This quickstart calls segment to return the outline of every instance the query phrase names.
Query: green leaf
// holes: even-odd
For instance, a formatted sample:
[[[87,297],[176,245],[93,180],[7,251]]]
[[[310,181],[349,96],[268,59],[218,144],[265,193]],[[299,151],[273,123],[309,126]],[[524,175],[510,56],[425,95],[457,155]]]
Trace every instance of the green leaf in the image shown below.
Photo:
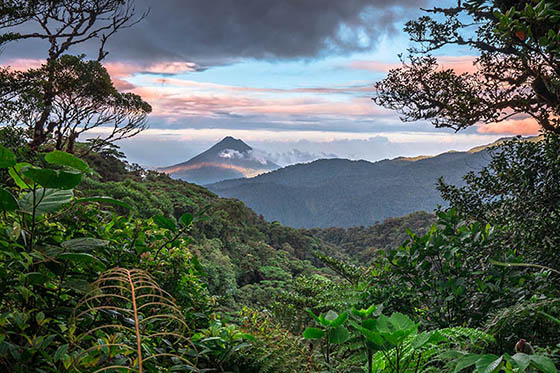
[[[479,358],[476,362],[476,367],[478,372],[489,373],[496,371],[499,367],[503,360],[503,356],[498,356],[491,354],[486,354],[488,355],[483,355],[479,357]]]
[[[19,205],[17,201],[10,192],[2,188],[0,188],[0,211],[14,211],[18,209]]]
[[[34,285],[40,284],[44,284],[48,281],[48,277],[43,274],[39,272],[30,272],[25,274],[25,278],[26,278],[29,284]]]
[[[319,339],[325,336],[325,331],[321,329],[312,327],[309,327],[304,331],[303,336],[306,339]]]
[[[543,372],[548,373],[556,373],[557,369],[551,359],[545,356],[539,355],[529,355],[530,359],[533,365],[539,369]]]
[[[455,366],[454,373],[457,373],[463,370],[476,364],[476,363],[480,358],[481,356],[477,354],[468,354],[458,359]]]
[[[335,328],[345,323],[348,319],[348,313],[346,312],[344,312],[341,314],[335,319],[331,322],[331,327]]]
[[[348,339],[349,335],[347,328],[341,325],[335,328],[331,328],[329,331],[329,335],[328,337],[330,342],[334,344],[341,344],[345,342]]]
[[[79,158],[69,153],[64,152],[62,151],[56,150],[45,155],[45,159],[48,163],[57,165],[66,166],[78,170],[82,172],[87,173],[91,172],[89,166],[86,162]]]
[[[184,226],[188,226],[192,223],[193,219],[193,215],[189,213],[185,213],[180,217],[179,222]]]
[[[310,309],[306,309],[306,311],[316,322],[320,324],[321,322],[320,318],[313,313]]]
[[[18,187],[22,189],[27,189],[32,188],[34,184],[31,180],[22,178],[21,173],[23,169],[33,166],[29,163],[25,162],[21,162],[10,168],[8,172]]]
[[[417,328],[417,325],[407,316],[399,312],[395,312],[390,316],[389,320],[395,329],[400,330],[413,330]]]
[[[82,251],[100,247],[105,247],[109,244],[109,240],[104,240],[86,237],[81,238],[77,238],[65,241],[60,244],[63,248],[75,251]]]
[[[0,168],[6,168],[13,167],[16,163],[16,158],[15,154],[5,147],[1,145],[0,146]]]
[[[78,263],[89,264],[99,264],[104,268],[105,266],[99,259],[92,255],[88,253],[63,253],[58,255],[58,258],[63,260],[67,260]]]
[[[65,345],[61,345],[57,350],[54,355],[54,361],[57,362],[67,353],[68,349],[68,344],[63,344]]]
[[[45,189],[41,188],[35,191],[35,201],[36,215],[40,215],[56,211],[66,204],[72,202],[73,194],[72,190]],[[32,214],[33,210],[33,191],[25,194],[20,198],[20,208],[27,213]]]
[[[170,229],[168,230],[174,231],[176,230],[176,226],[174,222],[172,220],[161,215],[157,215],[153,217],[154,222],[161,228]]]
[[[91,196],[93,197],[88,197],[76,199],[75,202],[78,203],[94,202],[111,204],[119,206],[127,209],[132,210],[132,207],[128,204],[119,200],[110,197],[102,196]]]
[[[80,183],[82,179],[82,173],[62,171],[32,167],[23,171],[23,175],[45,188],[64,189],[72,189]]]
[[[434,332],[424,332],[417,335],[412,342],[412,346],[415,350],[423,346],[429,342]]]

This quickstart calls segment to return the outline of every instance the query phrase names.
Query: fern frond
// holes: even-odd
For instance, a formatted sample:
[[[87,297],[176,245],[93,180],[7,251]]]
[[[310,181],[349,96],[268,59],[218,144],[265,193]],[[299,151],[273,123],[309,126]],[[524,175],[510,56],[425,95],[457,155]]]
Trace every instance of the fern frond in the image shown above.
[[[79,371],[83,370],[99,372],[117,370],[136,371],[140,373],[144,371],[152,371],[152,367],[182,367],[196,372],[195,364],[187,356],[194,350],[194,346],[188,337],[188,327],[179,308],[170,294],[159,287],[147,272],[137,269],[113,268],[101,274],[75,308],[71,317],[71,341],[76,350],[74,357],[74,368]]]

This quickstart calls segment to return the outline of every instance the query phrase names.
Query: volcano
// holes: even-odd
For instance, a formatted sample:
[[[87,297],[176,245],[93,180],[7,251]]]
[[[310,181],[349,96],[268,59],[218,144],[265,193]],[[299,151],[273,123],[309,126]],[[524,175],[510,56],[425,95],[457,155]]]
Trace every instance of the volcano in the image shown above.
[[[196,156],[185,162],[159,169],[174,178],[183,180],[200,185],[204,185],[230,179],[247,178],[253,177],[279,168],[279,166],[269,160],[262,154],[251,147],[241,140],[228,136],[223,139],[204,152]]]

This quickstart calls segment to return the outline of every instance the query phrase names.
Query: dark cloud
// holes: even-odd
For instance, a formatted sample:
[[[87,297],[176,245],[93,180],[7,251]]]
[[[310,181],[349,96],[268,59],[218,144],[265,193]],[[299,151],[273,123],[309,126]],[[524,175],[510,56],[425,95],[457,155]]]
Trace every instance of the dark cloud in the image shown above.
[[[381,35],[393,31],[395,22],[410,17],[411,12],[426,4],[428,0],[282,0],[136,0],[136,7],[139,13],[150,7],[150,15],[132,29],[123,31],[115,35],[109,46],[113,58],[144,59],[186,60],[208,65],[232,62],[239,57],[281,59],[315,57],[325,52],[345,52],[369,49]]]
[[[112,37],[107,46],[110,60],[134,60],[139,63],[148,63],[160,61],[188,61],[197,63],[196,70],[202,70],[207,66],[232,63],[241,58],[271,59],[312,58],[328,53],[343,53],[370,49],[382,35],[395,30],[395,23],[413,17],[420,7],[427,5],[428,0],[136,0],[135,5],[138,16],[149,10],[147,17],[131,28],[121,30]],[[0,60],[15,57],[45,58],[48,47],[44,41],[30,39],[19,43],[12,43],[0,52]],[[72,53],[85,53],[95,55],[98,45],[94,43],[86,43],[72,49]],[[32,32],[36,25],[29,23],[9,31]]]

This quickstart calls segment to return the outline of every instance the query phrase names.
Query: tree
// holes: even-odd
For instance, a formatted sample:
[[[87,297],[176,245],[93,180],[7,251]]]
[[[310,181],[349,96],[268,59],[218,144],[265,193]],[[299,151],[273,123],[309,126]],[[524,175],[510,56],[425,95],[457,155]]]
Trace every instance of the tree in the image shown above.
[[[110,123],[116,129],[104,140],[111,141],[132,135],[135,131],[143,129],[145,115],[150,112],[149,106],[136,95],[128,94],[117,94],[105,69],[99,63],[109,54],[105,49],[108,39],[119,30],[130,27],[145,17],[147,12],[137,17],[133,0],[25,0],[7,0],[0,3],[0,32],[0,44],[31,39],[45,40],[48,45],[47,61],[41,68],[22,73],[15,73],[5,69],[0,70],[0,108],[10,120],[19,117],[30,128],[31,148],[36,149],[54,135],[57,148],[61,147],[61,135],[65,140],[67,149],[71,151],[77,136],[86,130]],[[99,45],[95,62],[84,62],[82,58],[65,56],[72,47],[97,39]],[[85,111],[77,105],[84,99],[95,108]],[[108,93],[103,107],[99,101],[103,92]],[[73,99],[64,103],[61,110],[61,97]],[[67,119],[64,115],[73,115],[71,122],[60,122]],[[23,106],[28,110],[24,113],[17,113]],[[83,69],[94,68],[90,73]],[[67,89],[63,84],[71,84]]]
[[[497,226],[502,226],[507,229],[509,245],[520,253],[542,265],[560,269],[560,259],[558,255],[558,248],[560,244],[560,235],[557,228],[560,223],[560,138],[553,134],[548,134],[541,138],[537,138],[532,141],[513,140],[505,142],[502,146],[492,149],[492,158],[488,166],[478,173],[471,172],[464,177],[466,185],[461,187],[449,185],[440,180],[438,188],[443,196],[460,214],[469,219]]]
[[[425,11],[429,14],[406,24],[405,30],[419,46],[411,49],[408,63],[403,58],[403,66],[390,71],[386,78],[376,84],[377,96],[373,99],[377,104],[398,111],[404,121],[429,120],[437,127],[447,127],[460,130],[475,124],[500,122],[517,115],[534,118],[543,129],[560,134],[560,5],[557,1],[501,0],[458,0],[455,7],[444,8],[436,7]],[[471,49],[479,53],[474,62],[475,72],[456,73],[453,69],[441,69],[431,53],[447,46],[457,46]]]
[[[54,73],[50,74],[48,65],[44,65],[37,69],[30,69],[24,72],[5,72],[9,78],[1,91],[9,91],[9,96],[3,100],[8,110],[0,111],[0,121],[15,125],[23,124],[31,129],[44,115],[43,104],[49,94],[51,105],[47,118],[45,132],[52,135],[56,149],[73,152],[75,142],[79,135],[94,128],[103,126],[107,128],[106,133],[100,134],[91,146],[95,149],[106,143],[133,136],[145,128],[147,114],[151,113],[151,106],[142,100],[140,96],[132,93],[119,93],[113,85],[106,69],[97,61],[84,61],[82,57],[65,55],[50,63]],[[50,78],[51,84],[45,83]]]

